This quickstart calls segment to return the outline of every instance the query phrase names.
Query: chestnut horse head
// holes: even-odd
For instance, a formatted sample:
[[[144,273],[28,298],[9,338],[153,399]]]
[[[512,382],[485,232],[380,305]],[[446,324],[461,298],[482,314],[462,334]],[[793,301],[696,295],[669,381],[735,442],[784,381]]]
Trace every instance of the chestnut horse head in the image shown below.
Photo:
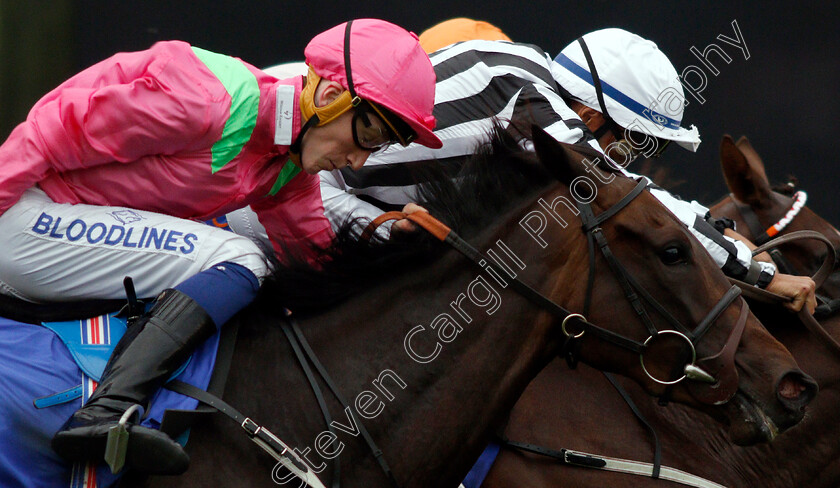
[[[763,161],[745,136],[736,142],[726,134],[722,140],[720,150],[721,165],[730,194],[711,207],[712,214],[728,217],[735,221],[737,231],[759,245],[771,240],[782,232],[791,232],[801,230],[812,230],[820,233],[830,240],[835,249],[840,249],[840,233],[837,229],[806,206],[807,194],[804,190],[797,190],[794,178],[784,185],[772,187],[767,177]],[[797,241],[769,251],[781,271],[790,274],[808,274],[809,270],[817,269],[825,258],[826,248],[817,241]],[[824,297],[840,298],[840,273],[832,273],[822,285],[820,293]]]
[[[423,234],[411,239],[371,245],[346,238],[353,224],[346,226],[320,268],[280,268],[263,288],[262,299],[235,318],[243,323],[224,399],[255,418],[275,420],[267,427],[299,452],[328,486],[337,472],[345,486],[392,486],[358,432],[363,424],[400,487],[457,486],[531,380],[565,346],[568,354],[595,366],[630,376],[654,395],[673,388],[673,399],[709,412],[723,422],[739,423],[747,412],[754,427],[737,429],[746,439],[765,439],[797,422],[813,392],[791,356],[748,311],[717,266],[686,228],[640,185],[595,160],[598,154],[576,152],[541,132],[534,133],[535,153],[523,150],[515,140],[498,132],[491,146],[466,163],[456,179],[443,172],[424,192],[426,209],[461,235],[460,251],[467,242],[482,251],[474,262]],[[243,456],[251,441],[236,436],[236,427],[216,424],[193,429],[192,467],[182,480],[185,485],[239,486],[264,482],[272,463],[254,456]],[[277,325],[282,320],[277,307],[291,307],[310,345],[348,403],[343,405],[328,393],[323,401],[335,420],[329,423],[320,416],[318,402]],[[711,384],[683,376],[689,363],[711,374]],[[780,385],[790,382],[804,385],[798,398],[779,396]]]
[[[643,192],[630,204],[616,211],[616,205],[636,188],[637,182],[606,171],[606,165],[593,164],[591,156],[572,158],[552,171],[564,184],[545,191],[540,201],[551,204],[543,207],[570,211],[563,198],[574,200],[583,219],[583,232],[575,225],[550,239],[553,251],[578,278],[557,281],[554,299],[582,312],[588,308],[587,320],[592,323],[622,323],[612,330],[645,345],[640,352],[599,335],[586,333],[578,340],[581,360],[600,369],[616,372],[637,380],[650,394],[659,395],[670,389],[671,399],[697,407],[732,426],[732,436],[743,444],[769,440],[802,419],[804,407],[817,391],[815,385],[788,357],[788,353],[746,309],[742,298],[725,304],[731,286],[709,255],[689,231],[648,192]],[[536,134],[537,152],[542,162],[563,161],[560,148]],[[686,363],[707,369],[714,378],[710,384],[692,376]],[[791,387],[802,394],[787,395]],[[745,414],[751,421],[741,422]]]

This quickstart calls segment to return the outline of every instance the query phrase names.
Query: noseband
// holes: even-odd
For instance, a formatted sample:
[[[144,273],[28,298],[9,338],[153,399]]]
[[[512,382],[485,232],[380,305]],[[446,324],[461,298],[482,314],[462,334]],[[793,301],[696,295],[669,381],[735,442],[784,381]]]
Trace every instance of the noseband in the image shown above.
[[[627,299],[650,335],[640,346],[639,356],[643,371],[652,381],[664,385],[673,385],[687,379],[696,381],[689,390],[698,401],[710,404],[726,403],[738,389],[738,375],[734,362],[734,356],[745,328],[748,308],[742,300],[740,315],[725,344],[717,354],[697,360],[696,346],[719,316],[740,296],[741,292],[737,286],[732,286],[692,331],[671,314],[630,275],[611,250],[600,225],[621,210],[645,189],[647,183],[642,179],[632,191],[611,207],[596,217],[589,204],[579,203],[580,217],[583,223],[582,228],[587,238],[589,259],[589,273],[584,308],[584,316],[589,312],[594,282],[596,246],[601,252],[621,286]],[[670,334],[685,341],[689,351],[685,364],[677,369],[676,379],[658,378],[651,373],[645,363],[645,352],[659,339]],[[674,328],[657,330],[646,309],[643,302],[650,306]],[[563,349],[570,349],[569,342],[578,340],[567,333],[567,344]]]
[[[490,267],[501,276],[507,277],[511,287],[524,297],[562,321],[561,328],[566,338],[563,351],[568,360],[576,362],[581,338],[587,333],[639,355],[642,368],[651,380],[664,385],[672,385],[687,379],[697,384],[691,388],[693,396],[699,401],[710,404],[726,403],[736,392],[738,387],[738,376],[734,363],[734,356],[745,327],[748,309],[742,300],[740,316],[723,348],[716,355],[696,360],[696,345],[716,320],[742,293],[736,286],[731,287],[700,323],[692,330],[684,326],[636,282],[619,262],[610,249],[600,225],[634,200],[647,187],[643,179],[626,195],[611,207],[596,217],[587,203],[580,206],[583,230],[587,237],[589,249],[589,275],[583,314],[573,313],[554,302],[530,286],[511,275],[491,259],[487,258],[443,223],[424,211],[407,214],[400,212],[388,212],[375,219],[364,231],[361,238],[368,240],[379,225],[389,220],[408,219],[421,227],[438,239],[450,245],[483,269]],[[596,243],[625,292],[628,299],[650,334],[646,341],[640,342],[588,322],[585,317],[589,310],[594,282]],[[685,340],[690,352],[686,361],[679,365],[680,377],[674,380],[656,378],[649,372],[645,362],[645,353],[656,340],[664,335],[676,335]],[[643,299],[672,325],[675,329],[657,330],[642,304]],[[577,332],[570,332],[571,325]]]

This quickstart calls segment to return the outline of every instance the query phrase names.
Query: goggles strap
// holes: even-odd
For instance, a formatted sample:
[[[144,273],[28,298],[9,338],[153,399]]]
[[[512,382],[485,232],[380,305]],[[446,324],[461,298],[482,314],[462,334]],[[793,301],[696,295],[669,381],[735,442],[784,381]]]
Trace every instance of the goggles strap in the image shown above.
[[[346,24],[344,40],[344,58],[346,75],[349,93],[354,102],[353,105],[358,105],[357,98],[352,79],[350,48],[351,32],[351,26],[354,20],[350,20]]]
[[[364,101],[378,116],[388,127],[402,145],[406,146],[416,138],[416,133],[409,127],[399,129],[398,126],[408,124],[398,122],[385,114],[383,109],[380,109],[376,104],[366,100],[362,100],[356,93],[352,77],[350,50],[350,36],[352,20],[346,23],[344,42],[344,56],[346,75],[349,93],[352,100],[351,102],[353,107],[358,107]]]
[[[612,124],[616,124],[608,112],[604,99],[601,81],[596,68],[592,57],[587,45],[582,37],[577,39],[588,65],[593,82],[601,112],[606,122],[594,135],[597,140],[608,130],[613,130]],[[621,139],[617,134],[616,139]]]

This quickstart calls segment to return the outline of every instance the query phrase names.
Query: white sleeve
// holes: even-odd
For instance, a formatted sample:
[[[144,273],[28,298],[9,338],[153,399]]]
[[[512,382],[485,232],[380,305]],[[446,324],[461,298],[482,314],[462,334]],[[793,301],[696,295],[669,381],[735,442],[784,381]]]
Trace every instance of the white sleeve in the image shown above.
[[[307,74],[308,68],[305,62],[289,62],[268,67],[263,69],[264,72],[279,79],[285,79],[297,76],[304,76]]]
[[[708,214],[708,209],[696,201],[688,202],[675,197],[666,191],[656,187],[649,187],[650,192],[678,218],[700,242],[727,276],[764,287],[772,280],[776,270],[775,266],[770,263],[757,262],[753,260],[751,250],[742,242],[723,235],[706,221]]]
[[[319,173],[321,181],[320,185],[325,214],[335,233],[345,223],[351,220],[357,219],[353,226],[356,233],[360,235],[369,222],[373,220],[385,212],[376,206],[362,200],[358,197],[348,192],[343,178],[338,170],[330,171],[323,171]],[[377,234],[384,239],[389,239],[391,221],[383,224],[377,230]]]

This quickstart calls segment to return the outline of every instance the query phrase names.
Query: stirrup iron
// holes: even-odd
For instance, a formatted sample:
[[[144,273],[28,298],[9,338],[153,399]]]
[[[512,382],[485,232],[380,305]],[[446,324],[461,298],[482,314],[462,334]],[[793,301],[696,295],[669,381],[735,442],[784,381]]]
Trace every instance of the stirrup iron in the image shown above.
[[[129,418],[140,409],[140,405],[134,404],[124,412],[117,424],[109,429],[105,451],[104,460],[109,465],[112,474],[117,474],[122,470],[125,464],[129,437],[129,433],[126,426]]]

